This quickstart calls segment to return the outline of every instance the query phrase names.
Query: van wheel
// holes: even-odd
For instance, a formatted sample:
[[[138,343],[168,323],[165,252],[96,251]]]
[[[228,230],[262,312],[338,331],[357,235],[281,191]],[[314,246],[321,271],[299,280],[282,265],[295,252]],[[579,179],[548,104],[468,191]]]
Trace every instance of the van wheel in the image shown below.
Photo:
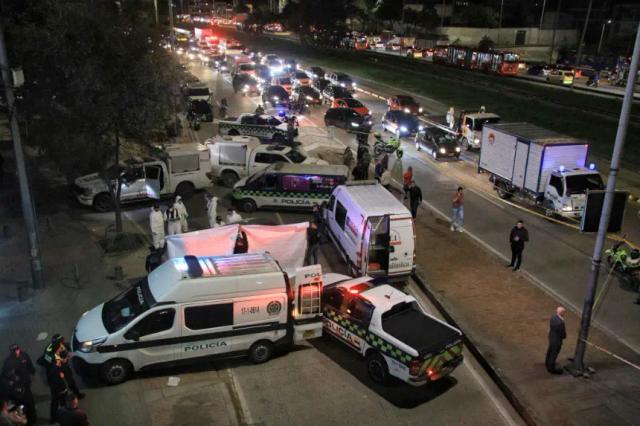
[[[252,213],[256,211],[257,207],[256,202],[250,199],[243,199],[240,203],[240,209],[244,212],[248,213]]]
[[[239,177],[235,172],[231,171],[225,171],[224,173],[223,171],[221,178],[224,185],[225,186],[229,188],[232,188],[239,179]]]
[[[383,385],[389,382],[389,373],[387,364],[384,358],[380,354],[376,352],[372,352],[366,359],[367,370],[370,377],[375,383]]]
[[[468,151],[471,150],[471,147],[469,143],[467,138],[463,138],[461,142],[461,144],[464,149]]]
[[[502,182],[497,182],[495,186],[497,193],[498,196],[502,199],[506,200],[512,197],[511,196],[511,195],[507,189],[505,184]]]
[[[228,133],[229,136],[238,136],[240,135],[239,131],[235,129],[231,129]]]
[[[177,187],[175,193],[177,195],[178,195],[185,200],[189,199],[193,196],[195,189],[194,185],[190,182],[181,182]]]
[[[107,212],[113,210],[115,206],[112,198],[110,194],[106,193],[102,193],[97,195],[94,199],[93,204],[93,208],[98,212]]]
[[[260,364],[265,362],[272,358],[273,352],[273,344],[268,341],[260,341],[255,343],[250,347],[248,355],[250,361],[256,364]]]
[[[104,363],[101,367],[100,372],[103,381],[109,385],[116,385],[128,380],[132,373],[133,367],[129,361],[122,359],[114,359]]]

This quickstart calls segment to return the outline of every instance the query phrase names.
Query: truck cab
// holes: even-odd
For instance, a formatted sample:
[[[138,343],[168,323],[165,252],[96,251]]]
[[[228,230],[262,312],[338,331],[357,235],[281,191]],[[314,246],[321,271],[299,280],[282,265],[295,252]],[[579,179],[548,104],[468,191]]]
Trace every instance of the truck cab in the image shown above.
[[[114,188],[117,182],[118,172],[121,178],[121,187],[120,202],[127,203],[176,195],[180,195],[184,198],[189,198],[195,189],[202,189],[209,185],[210,181],[206,174],[210,169],[208,152],[202,145],[196,144],[167,145],[157,156],[144,158],[134,157],[123,162],[119,167],[113,166],[109,168],[103,173],[94,173],[80,177],[75,180],[73,189],[79,203],[93,208],[97,211],[107,211],[113,208],[113,199],[111,193],[115,193]]]
[[[479,113],[463,114],[461,118],[461,124],[460,128],[461,136],[461,146],[467,150],[480,149],[481,146],[482,132],[484,124],[491,123],[498,123],[501,117],[496,114],[483,112]]]
[[[604,189],[604,185],[601,175],[594,170],[582,168],[575,168],[568,171],[562,167],[551,173],[545,188],[544,199],[543,205],[548,212],[552,212],[561,216],[569,218],[581,218],[586,200],[586,192],[589,190],[600,190]]]

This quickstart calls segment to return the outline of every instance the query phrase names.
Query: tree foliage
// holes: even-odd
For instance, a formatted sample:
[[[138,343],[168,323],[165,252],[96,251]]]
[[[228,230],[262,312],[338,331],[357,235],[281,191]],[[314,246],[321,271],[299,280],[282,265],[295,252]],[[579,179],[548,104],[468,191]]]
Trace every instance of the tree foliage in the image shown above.
[[[486,35],[481,38],[478,44],[478,49],[483,52],[487,52],[494,48],[495,44],[493,40]]]

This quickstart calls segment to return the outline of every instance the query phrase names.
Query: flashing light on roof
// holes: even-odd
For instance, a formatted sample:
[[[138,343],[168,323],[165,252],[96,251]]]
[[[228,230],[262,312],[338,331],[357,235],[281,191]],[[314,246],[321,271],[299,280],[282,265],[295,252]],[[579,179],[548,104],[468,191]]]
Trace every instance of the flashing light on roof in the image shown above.
[[[590,163],[589,166],[589,170],[595,170],[596,167],[594,163]]]
[[[559,165],[559,170],[562,174],[565,170],[565,167],[566,166],[562,165],[560,167]]]

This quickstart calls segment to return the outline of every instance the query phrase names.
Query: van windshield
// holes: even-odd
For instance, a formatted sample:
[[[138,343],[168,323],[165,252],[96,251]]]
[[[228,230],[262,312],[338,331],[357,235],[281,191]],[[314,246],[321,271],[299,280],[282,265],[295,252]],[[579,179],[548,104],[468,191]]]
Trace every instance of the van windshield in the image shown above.
[[[116,332],[124,327],[147,310],[154,306],[156,302],[149,288],[148,281],[146,277],[130,288],[126,290],[104,304],[102,315],[102,319],[106,330],[110,333]]]

